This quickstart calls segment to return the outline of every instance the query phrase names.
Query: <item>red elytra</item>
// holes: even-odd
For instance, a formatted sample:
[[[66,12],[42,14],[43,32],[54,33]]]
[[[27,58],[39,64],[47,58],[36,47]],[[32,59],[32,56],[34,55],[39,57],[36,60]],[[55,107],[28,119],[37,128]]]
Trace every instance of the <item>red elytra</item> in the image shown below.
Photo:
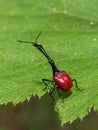
[[[62,71],[58,72],[58,73],[54,75],[54,80],[57,85],[64,91],[68,91],[72,86],[72,80],[68,74],[64,71]]]

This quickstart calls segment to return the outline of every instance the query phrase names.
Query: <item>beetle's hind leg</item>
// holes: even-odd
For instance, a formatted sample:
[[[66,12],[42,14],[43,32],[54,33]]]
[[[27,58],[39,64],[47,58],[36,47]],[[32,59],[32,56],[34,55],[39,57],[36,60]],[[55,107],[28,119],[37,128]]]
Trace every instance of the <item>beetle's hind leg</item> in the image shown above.
[[[76,85],[77,90],[81,91],[81,90],[78,86],[77,80],[74,78],[71,80],[75,82],[75,87]]]

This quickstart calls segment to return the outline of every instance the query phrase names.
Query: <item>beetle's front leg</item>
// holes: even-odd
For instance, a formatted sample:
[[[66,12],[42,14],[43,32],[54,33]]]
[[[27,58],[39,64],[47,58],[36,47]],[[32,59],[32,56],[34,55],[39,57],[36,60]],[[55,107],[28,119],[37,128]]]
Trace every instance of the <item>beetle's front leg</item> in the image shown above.
[[[47,88],[48,84],[50,83],[54,84],[54,81],[52,80],[46,79],[42,79],[42,80],[46,87],[42,90],[48,89]]]

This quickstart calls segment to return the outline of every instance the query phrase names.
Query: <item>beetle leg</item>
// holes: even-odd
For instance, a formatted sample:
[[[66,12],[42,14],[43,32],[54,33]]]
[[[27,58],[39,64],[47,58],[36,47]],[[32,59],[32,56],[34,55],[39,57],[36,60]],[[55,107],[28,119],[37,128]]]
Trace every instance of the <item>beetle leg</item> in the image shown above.
[[[54,101],[54,96],[53,98],[52,94],[55,88],[55,86],[51,87],[53,88],[50,88],[49,92],[50,98],[51,96],[53,103]]]
[[[80,90],[82,90],[78,87],[77,80],[76,79],[72,79],[72,81],[74,81],[77,89]]]
[[[52,83],[53,85],[54,81],[52,80],[46,79],[42,79],[42,80],[46,87],[45,86],[44,91],[47,87],[49,83]]]
[[[59,86],[57,86],[57,91],[59,96],[62,100],[64,103],[64,99],[61,95],[59,90],[60,90]]]

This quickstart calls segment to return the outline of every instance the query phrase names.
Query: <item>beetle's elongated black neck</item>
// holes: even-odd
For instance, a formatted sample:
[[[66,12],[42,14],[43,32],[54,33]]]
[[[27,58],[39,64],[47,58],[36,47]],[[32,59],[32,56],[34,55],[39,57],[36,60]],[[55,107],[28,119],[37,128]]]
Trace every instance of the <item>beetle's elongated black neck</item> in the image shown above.
[[[43,45],[36,44],[38,43],[33,43],[33,47],[34,46],[41,51],[48,60],[51,65],[53,71],[53,75],[54,75],[59,72],[59,71],[54,62],[46,52],[42,46]]]

